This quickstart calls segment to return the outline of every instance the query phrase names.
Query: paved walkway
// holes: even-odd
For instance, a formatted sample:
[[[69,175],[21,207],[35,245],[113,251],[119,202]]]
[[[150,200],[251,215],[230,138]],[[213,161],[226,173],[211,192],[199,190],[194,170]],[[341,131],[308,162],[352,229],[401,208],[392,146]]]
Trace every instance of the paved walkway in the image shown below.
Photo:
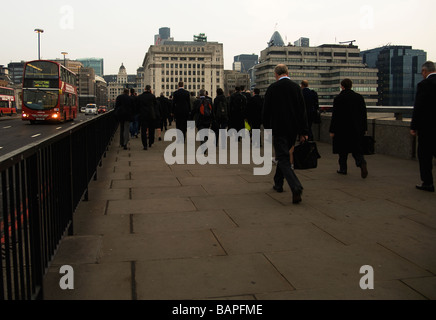
[[[288,185],[282,195],[272,191],[272,176],[254,176],[250,165],[167,165],[162,157],[168,142],[157,142],[149,151],[143,151],[139,138],[131,140],[129,151],[119,147],[117,133],[95,181],[90,184],[89,201],[81,203],[75,215],[73,236],[63,239],[45,280],[45,299],[68,300],[123,300],[256,299],[260,300],[315,299],[436,299],[436,195],[415,190],[414,185],[419,181],[418,162],[377,155],[368,156],[369,178],[361,180],[359,170],[350,164],[348,177],[337,175],[337,157],[331,154],[331,145],[319,143],[321,158],[317,169],[297,172],[305,188],[302,204],[293,205]],[[71,265],[74,270],[74,290],[61,290],[59,285],[61,265]],[[359,285],[361,279],[360,268],[365,265],[373,266],[375,290],[362,290]]]

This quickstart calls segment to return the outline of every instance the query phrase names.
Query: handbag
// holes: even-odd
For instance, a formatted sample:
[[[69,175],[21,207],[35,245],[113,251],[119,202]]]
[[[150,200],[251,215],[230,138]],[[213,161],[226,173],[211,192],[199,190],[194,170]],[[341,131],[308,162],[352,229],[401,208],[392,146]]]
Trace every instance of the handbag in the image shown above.
[[[295,147],[293,155],[294,161],[294,168],[302,170],[311,169],[317,168],[318,164],[318,160],[321,156],[318,151],[316,143],[312,141],[305,141]]]

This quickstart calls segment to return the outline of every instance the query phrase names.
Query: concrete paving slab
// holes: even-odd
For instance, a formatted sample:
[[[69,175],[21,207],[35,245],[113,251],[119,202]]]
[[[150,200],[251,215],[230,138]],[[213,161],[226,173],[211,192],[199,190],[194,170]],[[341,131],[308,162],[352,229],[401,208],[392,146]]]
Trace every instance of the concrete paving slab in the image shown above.
[[[325,223],[332,220],[332,219],[318,211],[307,206],[300,205],[298,206],[287,206],[277,207],[272,210],[267,210],[264,208],[248,208],[226,209],[225,211],[238,226],[242,228],[251,228],[271,226],[287,226],[311,223]]]
[[[262,254],[244,255],[204,258],[198,259],[184,259],[160,261],[140,262],[136,264],[136,277],[138,300],[152,300],[219,299],[226,297],[245,296],[251,293],[259,293],[284,290],[293,290],[292,286],[282,277]]]
[[[185,186],[192,185],[210,185],[219,184],[223,185],[242,184],[246,183],[247,182],[240,177],[238,176],[214,176],[206,177],[202,176],[204,177],[183,177],[179,179],[180,183]]]
[[[225,167],[217,165],[218,166],[214,166],[208,165],[210,166],[204,166],[204,168],[200,169],[193,169],[189,170],[194,177],[202,177],[223,176],[230,176],[245,175],[249,174],[253,171],[251,170],[249,171],[246,169],[237,168],[229,169]]]
[[[132,200],[149,199],[157,198],[162,199],[183,198],[187,198],[197,196],[204,196],[209,195],[203,187],[198,185],[190,186],[163,187],[158,187],[153,185],[154,186],[142,187],[131,187],[131,196]]]
[[[91,216],[84,214],[80,215],[76,215],[74,221],[74,235],[125,235],[130,233],[130,215],[111,215]]]
[[[280,207],[282,205],[265,194],[259,193],[251,193],[253,194],[231,195],[232,196],[225,195],[202,197],[191,197],[192,201],[198,210],[230,209],[233,208],[245,208],[249,207],[256,208],[260,207],[272,209],[276,207]]]
[[[74,214],[74,217],[83,215],[88,216],[101,216],[105,215],[107,209],[108,201],[109,200],[101,200],[92,198],[88,201],[81,201],[79,205]]]
[[[102,254],[101,263],[123,261],[143,261],[175,259],[219,256],[225,255],[225,253],[210,230],[195,230],[188,233],[183,231],[176,232],[148,233],[142,233],[119,236],[102,236]]]
[[[197,209],[189,198],[174,198],[169,201],[165,198],[160,199],[156,198],[157,199],[135,200],[121,200],[109,201],[107,210],[107,214],[134,214],[164,212],[185,212],[194,211]]]
[[[377,289],[379,281],[394,280],[428,276],[432,276],[432,274],[409,261],[402,258],[381,246],[376,244],[354,244],[349,246],[339,245],[301,247],[297,250],[284,252],[268,253],[266,255],[284,277],[298,290],[304,289],[329,288],[333,291],[339,291],[341,285],[359,286],[360,281],[363,276],[360,272],[361,267],[368,265],[374,269],[374,284]]]
[[[97,263],[100,257],[102,248],[102,236],[94,235],[88,235],[86,236],[82,236],[66,237],[62,240],[62,244],[59,248],[56,254],[56,259],[52,263],[52,265],[57,266],[77,264],[92,264]]]
[[[235,228],[236,226],[229,216],[223,210],[215,210],[211,211],[180,212],[176,213],[160,213],[141,215],[133,215],[133,233],[160,233],[165,232],[169,233],[174,232],[188,232],[198,230],[207,230],[219,228],[228,229]]]
[[[222,195],[226,195],[230,196],[240,194],[266,193],[272,190],[272,184],[268,183],[247,183],[237,183],[229,185],[224,187],[220,184],[204,184],[203,187],[209,195],[216,195],[214,196]]]
[[[90,264],[72,264],[74,272],[74,290],[62,290],[59,285],[60,280],[64,274],[60,274],[60,267],[50,267],[47,275],[44,280],[44,300],[132,300],[131,279],[131,262],[120,263]]]
[[[115,189],[130,188],[146,188],[151,186],[162,187],[167,187],[180,186],[179,180],[173,176],[166,176],[162,175],[161,177],[154,176],[143,176],[143,174],[141,179],[133,180],[113,180],[111,188]],[[136,175],[132,172],[132,176]]]
[[[337,155],[331,154],[331,146],[320,142],[318,146],[322,156],[317,169],[296,171],[305,188],[302,205],[291,205],[292,196],[286,183],[284,193],[278,194],[272,190],[275,168],[268,176],[253,176],[253,165],[167,165],[162,157],[167,143],[158,141],[149,151],[143,151],[139,139],[131,139],[128,150],[122,150],[115,140],[97,173],[97,181],[90,181],[90,201],[80,203],[75,213],[74,235],[62,241],[46,278],[51,284],[44,289],[45,296],[68,300],[81,299],[223,299],[366,299],[434,299],[436,292],[434,283],[436,236],[436,195],[415,190],[419,174],[417,162],[378,155],[368,157],[370,176],[364,181],[350,157],[348,177],[337,175]],[[73,264],[78,279],[74,293],[59,292],[59,265]],[[359,288],[360,266],[371,264],[375,271],[375,290],[365,292]]]
[[[320,246],[329,247],[329,245],[336,245],[338,241],[310,223],[281,226],[265,226],[252,228],[222,229],[213,230],[220,243],[229,255],[248,253],[271,252],[299,250],[305,247]]]
[[[103,188],[99,185],[95,183],[91,184],[88,190],[88,196],[90,199],[90,201],[99,200],[128,200],[130,197],[129,189],[127,188],[121,189],[123,188],[111,188],[109,187]]]
[[[430,300],[436,300],[436,294],[435,290],[436,286],[436,277],[434,276],[432,277],[423,277],[410,279],[406,279],[402,280],[407,285],[421,294],[427,299]]]
[[[324,301],[337,300],[360,300],[390,300],[427,300],[422,295],[398,280],[392,280],[390,281],[379,281],[374,289],[375,290],[362,290],[359,285],[340,285],[311,289],[277,292],[262,294],[255,294],[256,300],[290,300],[294,301],[303,300],[320,300]]]

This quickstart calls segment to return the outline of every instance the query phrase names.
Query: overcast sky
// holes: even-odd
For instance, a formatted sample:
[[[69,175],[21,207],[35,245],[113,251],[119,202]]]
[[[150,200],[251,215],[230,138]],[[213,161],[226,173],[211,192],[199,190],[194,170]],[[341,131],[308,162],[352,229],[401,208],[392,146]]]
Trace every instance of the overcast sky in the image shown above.
[[[0,21],[1,46],[0,53],[0,65],[6,65],[12,61],[31,60],[38,58],[38,43],[35,28],[45,29],[41,39],[41,58],[48,59],[63,58],[62,51],[68,52],[67,58],[72,59],[92,57],[104,58],[105,74],[116,74],[122,62],[130,74],[135,74],[137,68],[141,66],[145,55],[160,27],[169,27],[175,41],[193,41],[193,35],[205,33],[209,41],[223,43],[225,69],[232,69],[233,56],[241,54],[260,54],[275,31],[279,31],[286,43],[293,42],[301,37],[309,37],[311,46],[354,40],[361,50],[370,49],[388,44],[397,45],[409,45],[427,52],[429,60],[436,60],[436,20],[435,16],[436,4],[435,0],[369,0],[365,1],[325,0],[298,1],[290,0],[241,0],[201,1],[195,0],[173,1],[166,0],[152,1],[79,0],[39,1],[8,0],[2,3],[2,17]]]

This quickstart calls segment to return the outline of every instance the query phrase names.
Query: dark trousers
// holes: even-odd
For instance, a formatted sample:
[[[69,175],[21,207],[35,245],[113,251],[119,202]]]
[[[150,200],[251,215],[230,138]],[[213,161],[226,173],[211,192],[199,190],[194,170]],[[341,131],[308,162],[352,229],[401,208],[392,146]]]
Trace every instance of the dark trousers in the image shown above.
[[[349,153],[340,153],[339,156],[339,162],[340,170],[344,172],[347,172],[348,167],[347,165],[348,157]],[[361,167],[363,165],[361,164],[366,164],[366,160],[364,158],[363,154],[359,153],[352,153],[353,158],[355,159],[356,165],[357,167]]]
[[[143,145],[143,146],[146,150],[148,145],[147,136],[147,129],[149,129],[149,133],[153,130],[150,130],[150,122],[146,120],[140,120],[140,121],[141,141]]]
[[[279,136],[274,136],[273,141],[275,152],[275,157],[278,162],[276,172],[274,179],[275,186],[282,187],[284,183],[285,178],[287,182],[292,191],[297,193],[301,192],[303,188],[291,165],[290,158],[290,150],[295,144],[296,136],[287,137]]]
[[[177,118],[176,121],[176,129],[180,130],[183,135],[183,143],[186,139],[187,129],[187,125],[188,119],[181,118]]]
[[[130,122],[128,121],[121,120],[120,123],[120,144],[122,147],[126,147],[130,137],[129,135],[130,127]]]
[[[420,173],[421,179],[424,185],[433,185],[433,157],[436,157],[436,137],[420,133],[419,135],[418,156],[420,169]]]

